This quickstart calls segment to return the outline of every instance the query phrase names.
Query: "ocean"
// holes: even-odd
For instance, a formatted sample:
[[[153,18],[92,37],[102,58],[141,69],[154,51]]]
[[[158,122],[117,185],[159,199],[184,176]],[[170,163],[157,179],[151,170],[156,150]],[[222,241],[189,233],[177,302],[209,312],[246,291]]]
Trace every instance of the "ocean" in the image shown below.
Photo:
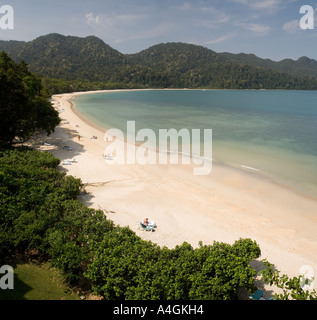
[[[207,90],[150,90],[138,91],[117,91],[82,95],[76,96],[74,102],[78,111],[88,119],[105,129],[116,128],[126,133],[127,121],[135,121],[136,131],[148,128],[158,133],[160,129],[201,129],[213,129],[212,147],[213,151],[212,157],[214,162],[234,167],[267,177],[309,197],[317,198],[317,91],[271,91]]]

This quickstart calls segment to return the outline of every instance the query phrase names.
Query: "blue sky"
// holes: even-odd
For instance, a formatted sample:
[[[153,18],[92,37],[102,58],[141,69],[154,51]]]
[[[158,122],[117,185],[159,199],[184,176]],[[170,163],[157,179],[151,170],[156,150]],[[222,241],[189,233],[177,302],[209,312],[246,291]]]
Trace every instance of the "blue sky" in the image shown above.
[[[46,34],[56,32],[66,35],[81,36],[95,35],[115,49],[123,53],[135,53],[159,43],[166,42],[182,42],[202,45],[217,52],[248,53],[253,53],[263,58],[269,58],[277,61],[287,58],[297,59],[304,55],[317,60],[317,1],[303,0],[164,0],[16,0],[0,0],[0,6],[5,4],[13,6],[14,12],[14,30],[0,30],[0,40],[22,40],[29,41]],[[300,30],[299,21],[302,16],[299,11],[302,5],[310,5],[315,9],[315,30]]]

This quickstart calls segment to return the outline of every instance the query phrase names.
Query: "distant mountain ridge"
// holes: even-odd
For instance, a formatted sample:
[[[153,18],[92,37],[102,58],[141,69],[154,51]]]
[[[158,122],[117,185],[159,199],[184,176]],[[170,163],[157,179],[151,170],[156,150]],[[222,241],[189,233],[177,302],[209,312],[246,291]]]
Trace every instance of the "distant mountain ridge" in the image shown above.
[[[29,42],[6,42],[0,41],[0,51],[6,51],[15,61],[23,60],[28,63],[31,71],[43,76],[70,79],[75,79],[82,75],[84,69],[84,75],[89,80],[99,81],[105,77],[100,75],[92,68],[97,64],[100,71],[104,67],[110,68],[109,72],[115,72],[117,66],[122,64],[124,60],[123,55],[103,42],[99,38],[92,36],[84,38],[65,36],[58,34],[51,34],[37,38]]]
[[[250,65],[259,67],[267,69],[271,69],[280,72],[284,72],[299,76],[312,76],[317,78],[317,61],[309,58],[305,56],[301,57],[297,60],[287,59],[282,60],[277,62],[269,59],[262,59],[253,54],[246,54],[242,53],[238,54],[226,53],[220,53],[224,56],[235,61],[245,63]]]
[[[29,65],[30,71],[35,73],[44,78],[45,83],[54,92],[65,91],[98,89],[119,87],[126,88],[207,88],[236,89],[300,89],[317,90],[317,61],[306,57],[302,57],[296,61],[287,59],[277,62],[267,59],[262,59],[251,54],[217,53],[207,48],[196,45],[181,43],[161,43],[135,54],[123,54],[109,46],[103,41],[95,36],[81,37],[68,36],[52,33],[28,42],[20,41],[0,41],[0,52],[5,51],[16,61],[24,60]]]

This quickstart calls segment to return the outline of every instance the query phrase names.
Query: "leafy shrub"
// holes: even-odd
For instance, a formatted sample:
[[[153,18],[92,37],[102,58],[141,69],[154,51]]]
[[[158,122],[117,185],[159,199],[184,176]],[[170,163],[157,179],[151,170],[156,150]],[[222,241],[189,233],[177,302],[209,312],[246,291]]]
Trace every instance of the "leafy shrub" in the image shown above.
[[[2,256],[34,249],[48,256],[52,265],[61,270],[69,283],[77,283],[84,279],[90,281],[93,292],[109,300],[121,299],[140,300],[150,300],[213,299],[237,299],[237,289],[242,286],[253,292],[255,272],[250,266],[250,261],[260,256],[260,249],[256,243],[249,239],[240,239],[232,245],[216,242],[212,245],[201,245],[195,249],[189,244],[185,242],[173,249],[163,248],[151,242],[143,240],[130,229],[116,226],[100,211],[90,209],[76,199],[81,186],[81,181],[57,171],[59,160],[49,154],[26,148],[17,148],[0,153],[0,255]]]
[[[172,250],[159,247],[141,240],[136,240],[136,236],[132,233],[119,232],[113,232],[106,235],[101,243],[95,247],[95,253],[93,261],[89,266],[86,275],[92,282],[94,292],[108,299],[167,300],[189,299],[194,300],[210,300],[237,299],[237,290],[241,285],[251,291],[255,289],[253,281],[257,272],[249,266],[250,257],[237,254],[236,246],[242,248],[245,243],[251,243],[251,241],[238,240],[233,246],[222,243],[215,243],[211,246],[202,246],[195,250],[186,242]],[[254,250],[257,243],[253,242]]]
[[[262,261],[264,265],[264,269],[259,272],[262,276],[262,280],[266,283],[270,285],[275,285],[279,288],[284,292],[280,294],[275,294],[274,298],[278,300],[317,300],[317,293],[315,289],[311,290],[305,289],[305,285],[310,285],[315,279],[306,278],[302,275],[295,277],[291,278],[287,275],[280,275],[280,271],[278,270],[270,263],[266,259]]]
[[[46,240],[45,237],[46,230],[56,222],[61,216],[61,204],[64,200],[71,199],[75,199],[79,192],[79,188],[81,184],[80,180],[70,177],[66,177],[65,173],[60,173],[56,168],[60,161],[48,153],[44,153],[27,148],[17,148],[12,150],[8,150],[0,154],[0,254],[3,254],[9,250],[25,250],[35,248],[40,248]]]

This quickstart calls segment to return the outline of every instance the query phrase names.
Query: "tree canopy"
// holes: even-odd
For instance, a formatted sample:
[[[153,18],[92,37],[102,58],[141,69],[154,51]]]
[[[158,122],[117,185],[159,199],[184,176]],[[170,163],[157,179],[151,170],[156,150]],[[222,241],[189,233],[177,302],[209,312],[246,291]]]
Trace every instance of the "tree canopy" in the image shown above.
[[[51,134],[60,121],[58,113],[52,106],[48,99],[42,86],[41,81],[36,75],[29,72],[27,64],[23,61],[18,64],[13,61],[5,52],[1,52],[0,55],[0,141],[0,147],[12,145],[16,141],[25,141],[39,129]]]
[[[201,245],[195,249],[186,242],[172,249],[161,247],[149,241],[142,240],[131,228],[115,226],[105,215],[103,211],[90,209],[76,199],[82,186],[81,181],[58,171],[57,167],[60,161],[49,154],[23,147],[0,152],[0,263],[15,255],[32,251],[37,252],[50,261],[52,265],[61,270],[68,282],[77,285],[86,281],[94,293],[108,300],[126,299],[137,300],[168,300],[199,299],[210,300],[237,299],[238,288],[243,287],[250,291],[255,291],[254,280],[256,271],[250,267],[250,261],[260,256],[260,249],[256,242],[249,239],[239,239],[232,245],[216,242],[211,245]]]
[[[297,61],[288,59],[277,63],[250,55],[233,55],[215,52],[202,46],[182,43],[164,43],[153,46],[136,54],[122,54],[94,36],[84,38],[54,34],[49,34],[38,38],[30,42],[0,41],[0,50],[4,50],[16,61],[23,60],[29,63],[30,70],[45,79],[45,85],[50,89],[51,93],[61,93],[78,91],[123,88],[178,88],[235,89],[262,89],[317,90],[317,61],[302,58]]]

